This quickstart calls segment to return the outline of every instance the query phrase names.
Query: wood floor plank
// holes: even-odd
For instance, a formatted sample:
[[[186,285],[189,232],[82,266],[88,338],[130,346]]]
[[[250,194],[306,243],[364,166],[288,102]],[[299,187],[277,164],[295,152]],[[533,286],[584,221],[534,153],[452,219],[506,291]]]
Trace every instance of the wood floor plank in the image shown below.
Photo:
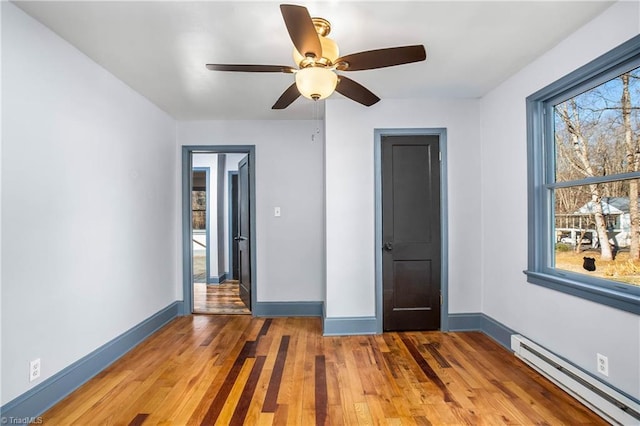
[[[259,378],[263,368],[266,357],[264,356],[257,356],[255,362],[249,375],[247,381],[239,398],[230,421],[228,424],[232,426],[240,426],[244,423],[248,413],[250,405],[256,389]]]
[[[243,390],[250,375],[256,360],[256,358],[245,358],[245,360],[237,376],[236,375],[237,380],[233,384],[227,395],[227,398],[221,403],[223,404],[215,418],[209,417],[209,412],[200,424],[204,426],[216,425],[221,426],[229,426],[231,422],[231,419],[238,403]]]
[[[325,356],[323,355],[316,355],[315,360],[315,405],[315,425],[325,425],[327,421],[328,409],[327,382]]]
[[[289,416],[288,411],[289,408],[287,404],[278,404],[278,405],[274,414],[274,418],[273,425],[282,426],[286,426],[288,423],[289,425],[288,420]]]
[[[287,334],[281,337],[281,338],[274,366],[270,378],[268,387],[263,404],[262,411],[266,413],[274,413],[277,406],[277,399],[281,384],[283,371],[285,365],[290,338]]]
[[[292,335],[292,339],[291,364],[289,369],[285,369],[289,391],[285,396],[288,415],[287,424],[302,424],[302,419],[303,403],[305,396],[305,387],[308,383],[305,383],[305,357],[306,343],[298,319],[288,319],[293,330]]]
[[[218,391],[215,397],[211,403],[202,421],[202,425],[210,425],[216,422],[233,388],[236,384],[247,359],[254,355],[255,341],[247,341],[244,344],[242,349],[234,362],[232,367]]]
[[[195,410],[192,414],[190,422],[196,423],[208,416],[217,416],[222,408],[226,399],[234,383],[232,378],[237,377],[243,364],[241,357],[246,358],[246,353],[249,347],[255,344],[255,342],[243,340],[236,337],[235,344],[226,346],[222,348],[219,358],[220,366],[219,373],[215,376],[214,380],[209,383],[206,391]],[[241,334],[245,334],[244,327]]]
[[[245,425],[396,425],[606,425],[604,421],[482,333],[450,333],[428,332],[388,333],[372,336],[322,337],[319,318],[260,318],[232,315],[228,316],[189,316],[177,318],[44,414],[44,423],[50,425]]]
[[[148,413],[138,413],[132,420],[128,425],[129,426],[141,426],[149,415]]]
[[[304,360],[304,371],[302,379],[303,383],[302,392],[302,405],[301,420],[303,424],[313,425],[316,420],[317,387],[316,382],[317,376],[316,372],[318,351],[321,351],[319,344],[314,333],[306,332],[301,336],[305,343],[305,349],[303,354]],[[322,414],[326,419],[326,408],[322,407]],[[306,329],[309,327],[302,326]]]
[[[327,415],[327,424],[334,426],[341,426],[346,424],[343,417],[344,411],[341,405],[329,405]]]

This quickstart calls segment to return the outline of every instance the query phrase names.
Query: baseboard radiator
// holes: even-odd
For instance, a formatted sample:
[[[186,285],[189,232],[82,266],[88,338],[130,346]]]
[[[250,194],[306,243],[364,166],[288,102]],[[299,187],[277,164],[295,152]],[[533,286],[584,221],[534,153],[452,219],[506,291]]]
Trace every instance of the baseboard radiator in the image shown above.
[[[524,337],[516,334],[511,336],[511,347],[515,355],[599,415],[609,423],[623,425],[640,425],[640,404],[624,395],[611,387],[589,375],[570,363]]]

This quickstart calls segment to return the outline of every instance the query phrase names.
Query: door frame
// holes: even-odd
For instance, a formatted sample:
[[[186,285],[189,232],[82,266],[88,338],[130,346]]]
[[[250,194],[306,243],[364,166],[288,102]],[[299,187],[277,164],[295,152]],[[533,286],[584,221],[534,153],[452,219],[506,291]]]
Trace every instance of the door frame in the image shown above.
[[[192,187],[191,176],[192,163],[191,159],[193,153],[231,154],[247,154],[249,158],[249,177],[250,223],[251,271],[251,299],[252,306],[256,306],[257,285],[257,272],[256,213],[256,182],[255,175],[256,164],[255,145],[183,145],[181,149],[182,153],[181,209],[182,259],[183,283],[183,315],[191,315],[193,306],[192,264],[191,220],[190,188]]]
[[[382,263],[382,248],[383,244],[382,231],[382,141],[384,136],[412,136],[435,135],[439,136],[440,160],[441,244],[441,281],[440,285],[442,298],[440,325],[440,331],[449,331],[448,308],[448,228],[447,161],[446,128],[390,128],[388,129],[374,129],[374,157],[375,189],[375,238],[374,242],[375,252],[375,275],[376,325],[378,334],[383,332],[383,286]]]

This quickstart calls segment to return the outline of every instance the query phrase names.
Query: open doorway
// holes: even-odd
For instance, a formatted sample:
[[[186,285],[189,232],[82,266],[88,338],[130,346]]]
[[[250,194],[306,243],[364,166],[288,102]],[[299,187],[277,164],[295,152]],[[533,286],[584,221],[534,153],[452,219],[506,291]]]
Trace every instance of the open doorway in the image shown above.
[[[233,147],[183,147],[183,268],[185,313],[208,314],[250,314],[255,294],[255,236],[254,148],[245,146]]]

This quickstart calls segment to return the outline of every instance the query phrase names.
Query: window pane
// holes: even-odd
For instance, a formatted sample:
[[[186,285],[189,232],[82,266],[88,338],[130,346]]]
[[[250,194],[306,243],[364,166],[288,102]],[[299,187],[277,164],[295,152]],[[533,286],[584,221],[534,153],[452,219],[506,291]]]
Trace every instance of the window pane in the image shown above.
[[[206,191],[193,190],[192,193],[192,215],[193,221],[192,225],[193,229],[200,230],[206,229]]]
[[[637,171],[640,163],[640,147],[638,143],[640,132],[640,122],[638,109],[640,105],[640,68],[637,68],[592,89],[554,106],[555,146],[555,182],[564,182],[598,176],[608,176],[616,174]]]
[[[590,185],[586,185],[554,189],[554,203],[555,269],[564,270],[635,285],[640,285],[640,261],[632,255],[632,217],[638,217],[638,180],[628,180]],[[631,208],[635,202],[636,209]]]

